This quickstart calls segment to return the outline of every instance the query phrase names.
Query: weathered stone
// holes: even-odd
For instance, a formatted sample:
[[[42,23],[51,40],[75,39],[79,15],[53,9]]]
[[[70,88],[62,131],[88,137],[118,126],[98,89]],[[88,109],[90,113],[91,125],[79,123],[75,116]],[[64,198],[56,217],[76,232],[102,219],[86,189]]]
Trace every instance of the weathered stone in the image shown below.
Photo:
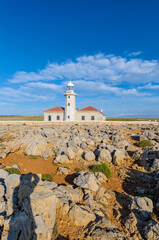
[[[47,149],[43,154],[39,155],[44,158],[48,158],[50,155],[48,151]]]
[[[44,151],[45,153],[47,147],[47,143],[43,141],[39,141],[38,143],[34,142],[30,142],[25,150],[24,154],[25,153],[27,155],[37,156],[40,155],[44,154]]]
[[[129,233],[133,234],[133,233],[137,231],[137,220],[134,213],[132,211],[128,216],[125,222],[125,226]]]
[[[94,172],[95,177],[96,177],[98,185],[99,184],[101,184],[107,181],[108,180],[106,176],[101,172],[96,172],[95,174]]]
[[[84,158],[86,161],[94,161],[95,159],[95,154],[91,151],[87,151],[86,153],[85,151]]]
[[[59,173],[66,174],[67,174],[71,171],[64,167],[60,167],[57,169]]]
[[[144,229],[144,235],[147,240],[159,240],[159,223],[156,222],[151,220]]]
[[[75,153],[71,147],[68,147],[65,151],[65,155],[70,159],[68,160],[73,160],[75,157]]]
[[[135,214],[136,217],[140,219],[145,221],[151,218],[151,217],[153,210],[153,203],[151,199],[146,197],[134,197],[133,201],[132,202],[130,207],[131,211]]]
[[[90,223],[91,221],[95,221],[95,215],[89,211],[89,210],[86,206],[82,205],[78,206],[79,205],[73,205],[70,210],[69,212],[69,216],[74,223],[78,226],[84,226],[84,227]]]
[[[154,159],[151,169],[151,171],[154,171],[159,170],[159,159]]]
[[[0,198],[2,198],[3,197],[5,192],[5,188],[4,185],[1,184],[0,187]]]
[[[113,156],[113,161],[114,165],[119,166],[123,164],[125,159],[125,151],[120,150],[116,150]]]
[[[112,161],[112,157],[110,153],[111,152],[105,149],[101,149],[98,157],[98,161],[101,162],[105,162],[110,163]]]
[[[14,189],[15,188],[19,185],[20,181],[20,176],[16,174],[12,174],[10,175],[5,179],[6,191],[6,197],[7,199],[11,197],[12,197],[12,196]]]
[[[88,146],[87,145],[86,142],[82,142],[80,145],[81,148],[84,149]]]
[[[0,179],[4,179],[4,180],[8,177],[9,173],[6,171],[2,169],[0,169]]]
[[[94,145],[94,141],[92,139],[88,139],[87,141],[87,145],[92,146]]]
[[[84,173],[82,176],[81,174],[78,176],[73,180],[74,184],[82,188],[85,188],[93,191],[97,191],[98,190],[98,186],[96,182],[96,179],[93,173]]]
[[[69,163],[70,161],[66,155],[59,155],[54,159],[54,163],[65,164]]]

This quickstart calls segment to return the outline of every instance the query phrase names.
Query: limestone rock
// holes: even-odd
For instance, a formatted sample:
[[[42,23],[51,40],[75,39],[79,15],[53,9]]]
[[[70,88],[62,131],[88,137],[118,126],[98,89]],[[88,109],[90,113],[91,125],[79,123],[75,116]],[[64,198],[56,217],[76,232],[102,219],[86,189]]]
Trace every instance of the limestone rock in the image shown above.
[[[112,157],[109,151],[105,149],[101,149],[98,157],[98,161],[101,162],[105,162],[110,163],[112,161]]]
[[[62,167],[58,167],[57,171],[62,174],[69,174],[70,170],[66,169],[68,168]]]
[[[24,212],[17,212],[13,218],[8,220],[11,220],[9,221],[5,221],[4,223],[4,227],[2,236],[2,240],[6,240],[4,239],[11,240],[16,240],[31,239],[34,233],[34,236],[36,236],[34,230],[36,227],[34,223],[33,222],[32,224],[32,218],[29,216],[23,211]],[[32,226],[33,223],[33,226],[34,227],[30,227]],[[8,234],[5,234],[6,233]]]
[[[59,155],[54,159],[54,163],[65,164],[69,163],[70,161],[66,155]]]
[[[74,223],[78,226],[84,226],[84,227],[90,223],[91,221],[95,221],[95,215],[89,211],[89,210],[86,206],[82,205],[78,206],[79,205],[73,205],[70,210],[69,212],[69,216]]]
[[[2,169],[0,169],[0,179],[4,179],[4,180],[8,177],[9,173],[6,171]]]
[[[99,184],[101,184],[107,181],[108,180],[106,176],[101,172],[95,172],[94,175],[96,177],[98,185]]]
[[[71,147],[68,147],[65,151],[65,155],[70,159],[68,160],[73,160],[75,157],[75,153]]]
[[[159,170],[159,159],[154,159],[151,169],[151,171],[154,171]]]
[[[142,220],[145,221],[151,218],[151,217],[153,210],[153,203],[151,199],[146,197],[134,197],[134,198],[131,204],[130,208],[137,218]]]
[[[157,223],[154,221],[150,221],[146,227],[144,229],[144,235],[147,240],[159,240],[159,223]]]
[[[95,154],[91,151],[87,151],[86,153],[85,151],[84,158],[86,161],[94,161],[95,159]]]
[[[98,185],[96,181],[96,179],[93,173],[86,173],[88,172],[84,173],[82,176],[81,174],[74,179],[73,182],[76,185],[82,188],[88,189],[92,191],[95,191],[95,193],[98,189]]]
[[[0,187],[0,199],[4,196],[5,192],[5,186],[1,184]]]
[[[12,197],[12,196],[14,189],[15,188],[19,185],[20,181],[20,176],[16,174],[11,174],[5,179],[6,191],[6,197],[7,199]]]
[[[125,151],[121,150],[116,150],[113,156],[113,163],[117,166],[119,166],[123,164],[125,159]]]
[[[44,154],[44,151],[45,153],[47,147],[47,143],[44,141],[39,141],[38,143],[36,142],[30,142],[26,148],[24,153],[27,155],[37,156],[40,155]]]

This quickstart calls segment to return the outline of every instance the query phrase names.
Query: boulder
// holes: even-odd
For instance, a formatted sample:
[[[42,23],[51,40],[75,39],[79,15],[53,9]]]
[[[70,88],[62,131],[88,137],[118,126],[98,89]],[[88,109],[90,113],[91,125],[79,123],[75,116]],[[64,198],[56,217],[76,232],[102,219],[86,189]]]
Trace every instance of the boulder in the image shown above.
[[[86,153],[85,151],[84,158],[86,161],[94,161],[95,159],[95,154],[91,151],[87,151]]]
[[[73,202],[78,203],[76,202],[81,202],[83,197],[83,194],[81,189],[79,188],[74,189],[71,185],[66,186],[62,186],[62,185],[55,189],[56,191],[59,190],[57,191],[62,193],[61,194],[69,199]]]
[[[15,174],[11,174],[5,179],[6,191],[6,195],[5,195],[7,199],[11,198],[14,190],[17,186],[18,188],[18,186],[20,182],[20,175]]]
[[[87,145],[89,146],[93,146],[94,145],[94,141],[93,140],[89,138],[87,141]]]
[[[59,173],[64,174],[69,174],[70,170],[66,169],[68,168],[62,167],[58,167],[58,169],[57,169]]]
[[[65,155],[70,159],[68,160],[73,160],[75,157],[75,153],[71,147],[69,147],[64,151],[65,153]]]
[[[26,148],[24,152],[26,155],[36,156],[43,155],[47,149],[47,143],[44,141],[39,141],[38,143],[36,142],[30,142]]]
[[[154,171],[159,170],[159,159],[154,159],[153,163],[151,167],[151,171]]]
[[[90,223],[91,221],[95,221],[95,217],[96,218],[94,214],[90,212],[89,208],[85,207],[87,206],[81,205],[80,206],[75,204],[76,205],[73,205],[69,211],[69,216],[71,220],[75,223],[75,225],[79,226],[83,226],[84,227]]]
[[[48,188],[43,187],[43,191],[42,189],[38,190],[38,185],[30,196],[31,205],[34,219],[35,219],[36,229],[35,231],[37,236],[37,239],[46,240],[50,240],[52,236],[52,231],[55,223],[56,209],[56,205],[57,199],[56,197],[51,190],[46,189]],[[39,216],[38,218],[36,217]]]
[[[98,160],[100,162],[104,162],[111,163],[112,159],[112,157],[110,151],[106,149],[101,149],[99,153]]]
[[[87,147],[87,146],[86,142],[83,141],[80,145],[81,148],[84,149]]]
[[[58,155],[54,160],[53,162],[55,163],[64,164],[70,163],[70,161],[66,155]]]
[[[114,153],[113,157],[113,161],[114,165],[119,166],[123,164],[125,159],[125,151],[121,150],[116,150]]]
[[[39,155],[43,158],[48,158],[50,155],[47,149],[43,154]]]
[[[101,172],[95,172],[94,175],[96,177],[98,185],[99,184],[101,184],[107,181],[108,180],[106,176]]]
[[[0,169],[0,181],[1,179],[5,180],[9,175],[10,174],[6,171],[2,169]]]
[[[130,208],[133,213],[134,213],[137,218],[138,219],[142,219],[140,220],[146,221],[151,218],[151,217],[153,210],[153,203],[151,199],[146,197],[134,197],[134,198],[131,204]]]
[[[144,229],[144,235],[145,239],[150,240],[159,240],[159,223],[156,222],[151,220]]]
[[[76,177],[73,181],[74,184],[82,188],[91,190],[92,191],[96,192],[98,189],[98,185],[96,181],[96,179],[93,173],[89,173],[88,172],[84,173],[82,176],[82,174],[78,174],[80,175]]]

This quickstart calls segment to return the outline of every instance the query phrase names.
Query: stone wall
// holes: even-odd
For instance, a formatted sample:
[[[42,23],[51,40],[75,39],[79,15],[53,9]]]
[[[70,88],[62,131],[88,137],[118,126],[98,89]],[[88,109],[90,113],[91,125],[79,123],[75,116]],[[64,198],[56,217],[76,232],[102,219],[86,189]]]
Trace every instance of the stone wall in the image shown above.
[[[53,122],[35,121],[0,121],[0,125],[33,125],[41,125],[45,126],[52,125],[106,125],[110,126],[115,125],[154,125],[159,126],[159,122],[155,122],[141,121],[107,121],[99,122],[95,121],[89,122],[77,122],[79,121],[73,122],[64,122],[66,121],[60,122]]]

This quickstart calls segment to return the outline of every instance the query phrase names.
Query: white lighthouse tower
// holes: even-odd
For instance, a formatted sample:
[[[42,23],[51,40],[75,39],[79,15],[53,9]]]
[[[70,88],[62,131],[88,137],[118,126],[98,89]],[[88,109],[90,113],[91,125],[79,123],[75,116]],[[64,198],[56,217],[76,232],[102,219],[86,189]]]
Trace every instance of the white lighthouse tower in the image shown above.
[[[77,95],[78,94],[74,93],[74,85],[70,80],[69,83],[67,85],[67,89],[64,95],[65,97],[65,113],[64,120],[67,121],[75,121],[75,115],[76,103],[76,99],[75,99]]]

